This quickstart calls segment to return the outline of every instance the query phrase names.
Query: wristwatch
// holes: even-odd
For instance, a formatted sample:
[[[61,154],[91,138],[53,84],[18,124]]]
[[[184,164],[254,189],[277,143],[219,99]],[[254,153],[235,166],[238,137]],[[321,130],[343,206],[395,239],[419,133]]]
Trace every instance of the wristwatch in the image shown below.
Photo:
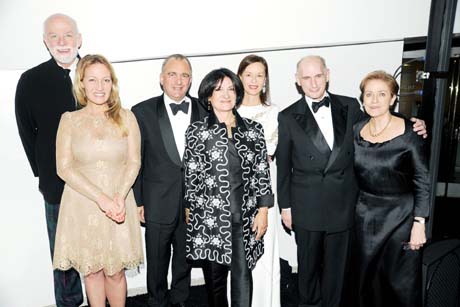
[[[425,224],[425,219],[424,218],[418,219],[414,218],[414,220],[413,221],[421,224]]]

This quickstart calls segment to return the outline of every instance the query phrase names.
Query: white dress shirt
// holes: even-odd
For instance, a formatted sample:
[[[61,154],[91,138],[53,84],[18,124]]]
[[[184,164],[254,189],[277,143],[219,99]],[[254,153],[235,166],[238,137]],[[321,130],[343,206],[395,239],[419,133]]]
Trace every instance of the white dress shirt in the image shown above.
[[[305,99],[324,137],[331,150],[332,150],[334,142],[334,134],[332,118],[331,109],[331,105],[328,107],[323,106],[319,108],[317,112],[313,112],[312,106],[313,100],[309,97],[305,95]],[[327,93],[322,97],[330,97]],[[322,98],[318,100],[319,102]]]
[[[191,102],[190,98],[186,96],[183,101],[189,102],[189,108],[187,114],[179,110],[176,115],[173,115],[170,105],[172,103],[177,103],[177,102],[168,97],[165,92],[164,97],[164,101],[173,132],[177,150],[180,156],[181,160],[182,160],[185,148],[185,136],[186,130],[190,124],[192,108]]]

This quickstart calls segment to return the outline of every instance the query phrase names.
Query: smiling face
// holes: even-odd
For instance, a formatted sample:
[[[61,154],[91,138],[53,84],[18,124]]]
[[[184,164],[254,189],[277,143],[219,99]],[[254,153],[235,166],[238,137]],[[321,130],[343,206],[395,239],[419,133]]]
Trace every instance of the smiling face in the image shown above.
[[[110,71],[105,65],[100,63],[96,63],[87,67],[84,73],[84,76],[82,82],[86,97],[88,101],[97,105],[102,105],[106,104],[110,96],[112,88],[112,79]]]
[[[192,78],[191,73],[191,69],[187,61],[179,59],[172,58],[166,63],[162,72],[160,75],[160,82],[166,95],[173,100],[177,102],[181,102],[185,96],[191,84]]]
[[[260,62],[256,62],[251,64],[247,66],[241,75],[239,76],[242,81],[244,87],[245,95],[258,96],[262,90],[266,79],[266,73],[264,65]]]
[[[81,36],[74,21],[65,15],[54,15],[47,20],[44,27],[44,41],[48,49],[52,56],[61,67],[68,68],[74,62],[77,56],[79,47],[81,46]]]
[[[314,100],[322,99],[325,94],[327,83],[329,80],[329,71],[318,57],[307,57],[299,63],[296,75],[296,79],[297,83],[302,89],[305,95],[309,97]]]
[[[366,112],[369,116],[374,117],[378,117],[384,115],[390,114],[390,108],[394,103],[396,99],[396,95],[392,93],[390,87],[387,83],[382,80],[376,79],[368,80],[364,88],[363,95],[363,104]]]
[[[211,97],[208,97],[213,109],[216,113],[220,113],[231,112],[235,106],[236,102],[236,94],[235,87],[230,78],[225,77],[216,87],[213,92]]]

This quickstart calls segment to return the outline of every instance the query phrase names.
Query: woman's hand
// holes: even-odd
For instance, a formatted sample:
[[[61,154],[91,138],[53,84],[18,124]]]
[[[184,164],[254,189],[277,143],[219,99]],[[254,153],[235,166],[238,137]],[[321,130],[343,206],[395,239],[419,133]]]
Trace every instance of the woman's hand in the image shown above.
[[[185,208],[185,220],[186,224],[189,224],[189,218],[190,210],[189,208]]]
[[[121,197],[117,192],[114,196],[114,200],[117,205],[117,209],[115,213],[115,215],[113,219],[119,223],[120,223],[124,222],[126,214],[125,198]]]
[[[263,208],[259,208],[258,212],[254,220],[252,231],[256,233],[256,240],[260,240],[262,238],[266,231],[268,226],[268,208],[266,207],[261,207]]]
[[[410,239],[409,244],[411,250],[419,250],[426,243],[425,224],[414,222],[412,227]]]
[[[117,216],[117,212],[119,211],[119,205],[115,202],[116,201],[103,194],[99,196],[97,200],[97,204],[102,211],[106,214],[106,216],[113,220],[117,222],[123,222],[118,220],[121,218]],[[123,219],[124,221],[124,216]]]
[[[106,195],[105,194],[101,194],[98,198],[96,202],[100,209],[110,218],[112,218],[112,217],[115,213],[117,205],[113,200]]]

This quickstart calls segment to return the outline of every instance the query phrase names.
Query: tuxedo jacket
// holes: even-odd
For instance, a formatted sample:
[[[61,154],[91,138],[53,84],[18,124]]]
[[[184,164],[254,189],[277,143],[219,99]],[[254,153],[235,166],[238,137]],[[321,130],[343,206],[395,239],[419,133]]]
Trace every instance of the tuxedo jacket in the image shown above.
[[[131,108],[137,119],[141,134],[141,147],[142,165],[133,189],[138,206],[144,206],[144,214],[146,221],[161,224],[172,224],[178,217],[183,217],[184,167],[177,149],[172,128],[164,102],[163,95],[141,102]],[[192,97],[191,106],[191,123],[204,118],[207,112],[197,100]]]
[[[48,203],[55,204],[60,204],[64,183],[58,176],[56,170],[56,149],[55,145],[58,126],[62,113],[76,110],[76,102],[72,93],[72,82],[67,72],[57,64],[54,58],[24,72],[21,76],[17,85],[15,101],[15,108],[16,118],[19,134],[26,154],[35,177],[39,177],[39,189]]]
[[[277,163],[277,173],[278,201],[281,208],[290,208],[294,227],[300,227],[306,230],[313,231],[340,232],[352,227],[355,206],[358,190],[353,167],[354,158],[353,139],[353,125],[364,116],[356,99],[339,95],[329,94],[331,99],[330,105],[334,132],[334,143],[331,151],[304,97],[299,100],[284,110],[279,115],[279,140],[276,157]]]

